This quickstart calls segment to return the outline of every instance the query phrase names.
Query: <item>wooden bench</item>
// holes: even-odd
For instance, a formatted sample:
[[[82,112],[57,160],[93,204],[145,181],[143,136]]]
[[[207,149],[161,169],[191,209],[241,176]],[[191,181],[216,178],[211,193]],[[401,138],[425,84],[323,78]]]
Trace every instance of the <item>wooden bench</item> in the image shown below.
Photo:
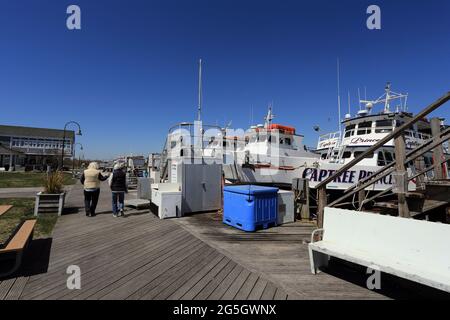
[[[6,272],[0,274],[0,277],[5,277],[10,275],[16,271],[20,266],[22,259],[23,253],[26,248],[31,240],[32,240],[34,228],[37,220],[26,220],[8,243],[4,249],[0,249],[0,261],[9,260],[14,260],[14,264],[12,268]]]
[[[1,216],[11,209],[12,207],[12,205],[0,205],[0,216]]]
[[[445,291],[450,292],[450,255],[448,245],[450,241],[450,225],[420,220],[411,219],[326,207],[324,213],[324,227],[313,232],[309,249],[309,254],[312,273],[317,274],[320,267],[326,267],[331,256],[390,274]],[[320,234],[322,234],[321,240],[315,242]]]

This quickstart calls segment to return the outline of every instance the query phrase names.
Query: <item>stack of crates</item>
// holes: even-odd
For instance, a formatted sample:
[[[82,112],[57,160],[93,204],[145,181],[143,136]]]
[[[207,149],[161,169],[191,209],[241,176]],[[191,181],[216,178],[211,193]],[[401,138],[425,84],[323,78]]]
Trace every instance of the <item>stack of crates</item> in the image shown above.
[[[228,186],[224,188],[224,208],[223,221],[224,223],[242,230],[251,232],[260,229],[264,229],[277,225],[278,207],[278,188],[257,186],[253,185],[241,185],[239,186]]]

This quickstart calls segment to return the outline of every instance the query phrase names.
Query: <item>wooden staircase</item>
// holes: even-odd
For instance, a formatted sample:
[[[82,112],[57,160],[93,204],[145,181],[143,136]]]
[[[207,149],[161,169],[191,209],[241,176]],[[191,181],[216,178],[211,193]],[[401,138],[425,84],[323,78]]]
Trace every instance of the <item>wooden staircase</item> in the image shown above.
[[[450,100],[450,91],[425,108],[409,120],[399,126],[392,132],[381,139],[357,157],[343,166],[332,175],[325,179],[316,186],[317,191],[318,217],[318,226],[323,228],[323,216],[325,207],[343,207],[357,203],[357,210],[371,211],[383,214],[390,214],[405,218],[424,219],[449,223],[450,203],[450,175],[449,169],[450,161],[448,153],[444,153],[444,146],[450,138],[450,126],[441,126],[441,119],[436,117],[430,120],[431,137],[418,147],[407,150],[405,140],[405,132],[420,120],[443,105]],[[395,146],[395,160],[349,188],[337,199],[329,203],[326,190],[327,184],[333,181],[343,173],[359,163],[367,155],[375,152],[386,143],[393,139]],[[390,175],[394,175],[394,186],[370,196],[368,191],[372,185],[381,179]],[[426,153],[432,153],[433,157],[432,164],[425,168],[422,159]],[[408,190],[409,181],[416,181],[416,190],[412,191]],[[412,175],[408,173],[407,167],[413,167]],[[345,202],[356,197],[358,201]]]
[[[410,216],[412,218],[431,220],[436,221],[449,222],[449,217],[447,216],[447,212],[450,208],[450,179],[428,181],[424,183],[424,190],[419,190],[412,192],[408,192],[405,194]],[[394,214],[398,211],[398,202],[395,195],[390,199],[379,202],[374,202],[372,207],[365,210],[379,213]]]

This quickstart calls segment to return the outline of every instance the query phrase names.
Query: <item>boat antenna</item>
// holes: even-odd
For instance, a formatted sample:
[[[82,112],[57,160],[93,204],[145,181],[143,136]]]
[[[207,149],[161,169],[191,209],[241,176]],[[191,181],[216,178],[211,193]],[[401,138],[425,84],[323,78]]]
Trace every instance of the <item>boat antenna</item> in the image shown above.
[[[339,133],[341,133],[341,105],[340,100],[341,102],[340,95],[340,67],[339,58],[337,58],[337,90],[338,108],[338,123]]]
[[[358,100],[359,110],[361,110],[361,98],[360,89],[358,86]]]
[[[351,113],[350,98],[350,91],[348,91],[348,112],[349,116]]]
[[[198,86],[198,121],[201,121],[202,97],[202,59],[199,59],[199,67]]]

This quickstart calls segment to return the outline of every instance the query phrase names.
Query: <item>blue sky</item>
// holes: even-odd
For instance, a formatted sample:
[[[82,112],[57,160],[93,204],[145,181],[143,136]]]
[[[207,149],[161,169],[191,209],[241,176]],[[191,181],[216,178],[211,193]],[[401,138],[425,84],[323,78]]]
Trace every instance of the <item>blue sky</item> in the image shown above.
[[[375,98],[382,94],[385,83],[390,80],[395,91],[409,93],[410,111],[417,111],[450,89],[450,0],[412,1],[319,0],[311,1],[179,0],[175,1],[53,0],[0,0],[0,107],[2,124],[60,128],[71,119],[81,123],[83,134],[78,140],[84,144],[86,158],[106,158],[125,153],[160,152],[169,126],[179,122],[192,120],[196,117],[197,91],[197,60],[201,57],[204,61],[203,87],[204,101],[203,120],[207,123],[223,125],[232,119],[233,127],[248,128],[252,108],[254,122],[261,122],[269,103],[273,101],[277,122],[294,126],[303,134],[308,145],[315,145],[318,134],[311,129],[316,123],[325,131],[335,130],[337,126],[336,58],[341,62],[341,92],[343,111],[347,109],[347,91],[351,92],[352,112],[357,110],[357,89],[367,87],[368,98]],[[66,28],[66,7],[71,4],[80,5],[82,13],[82,30],[70,31]],[[371,3],[381,6],[381,30],[370,31],[366,27],[366,9]],[[439,110],[439,115],[450,119],[449,105]]]

